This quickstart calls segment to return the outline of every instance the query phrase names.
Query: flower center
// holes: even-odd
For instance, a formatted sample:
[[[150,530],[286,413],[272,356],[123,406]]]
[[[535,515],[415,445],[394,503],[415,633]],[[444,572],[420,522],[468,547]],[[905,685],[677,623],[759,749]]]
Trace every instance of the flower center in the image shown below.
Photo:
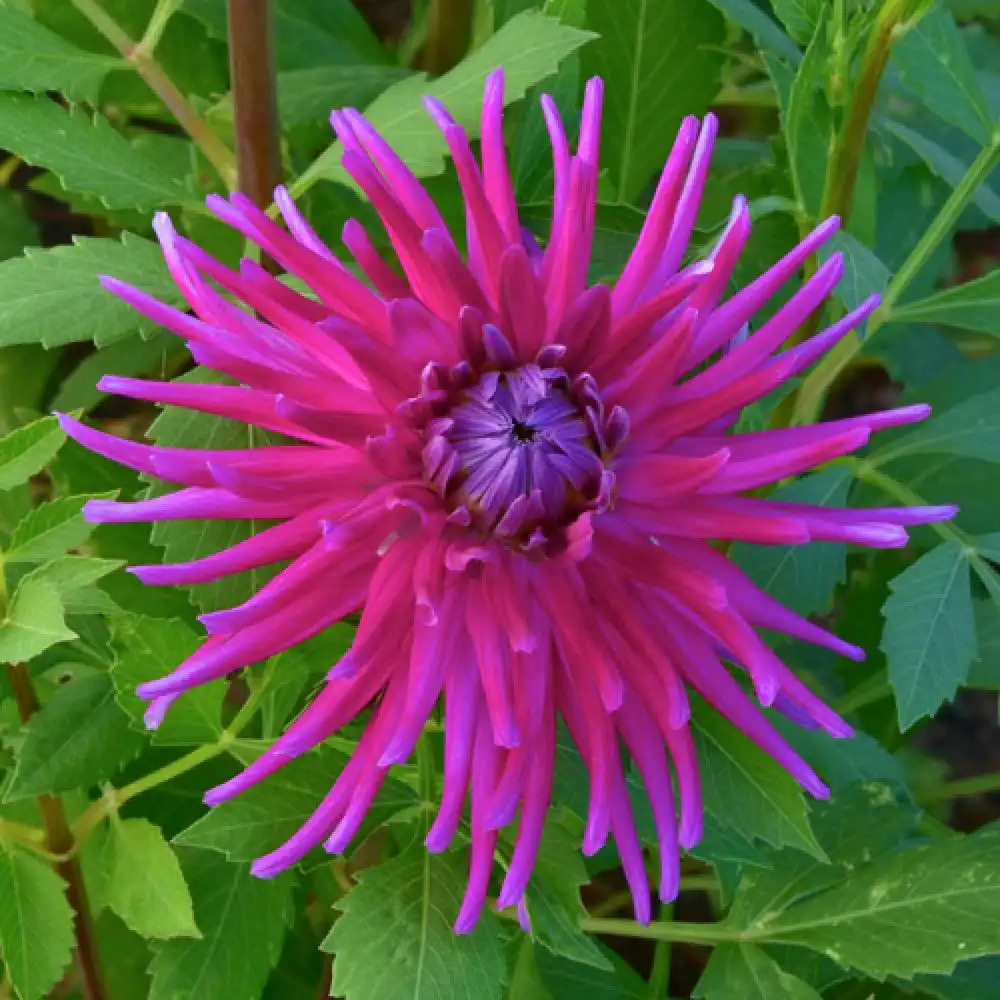
[[[505,370],[487,370],[476,376],[449,381],[447,404],[425,425],[424,480],[443,497],[454,522],[502,539],[518,549],[549,548],[583,513],[606,506],[613,478],[605,462],[624,435],[624,413],[606,421],[599,394],[589,375],[572,379],[562,368],[546,363],[556,359],[543,353],[536,362]]]

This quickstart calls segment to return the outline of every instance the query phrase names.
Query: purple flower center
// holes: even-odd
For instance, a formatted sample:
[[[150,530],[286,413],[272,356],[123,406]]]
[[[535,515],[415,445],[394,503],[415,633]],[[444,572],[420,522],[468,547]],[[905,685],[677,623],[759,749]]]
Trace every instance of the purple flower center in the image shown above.
[[[425,425],[424,478],[443,498],[453,521],[501,537],[520,550],[550,549],[563,543],[565,531],[585,512],[607,507],[614,479],[609,467],[611,454],[624,437],[626,422],[624,413],[616,408],[608,419],[593,379],[586,374],[572,378],[556,363],[563,352],[551,347],[541,352],[534,363],[455,378],[436,373],[438,385],[448,384],[447,405],[437,407],[437,416]]]

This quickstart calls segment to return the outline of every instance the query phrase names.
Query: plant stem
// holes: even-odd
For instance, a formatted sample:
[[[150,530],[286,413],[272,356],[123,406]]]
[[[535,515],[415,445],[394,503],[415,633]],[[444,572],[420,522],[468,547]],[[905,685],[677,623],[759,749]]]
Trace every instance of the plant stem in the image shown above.
[[[659,921],[646,925],[626,919],[588,917],[581,921],[581,929],[588,933],[657,941],[661,940],[699,944],[710,944],[737,939],[739,935],[720,924],[702,923],[688,923],[675,921],[663,922]]]
[[[158,0],[151,15],[145,31],[139,43],[139,47],[152,55],[156,48],[170,19],[182,5],[183,0]]]
[[[992,772],[987,774],[946,782],[926,790],[917,796],[918,805],[926,805],[955,798],[966,797],[1000,791],[1000,772]]]
[[[419,55],[419,68],[433,75],[439,75],[453,68],[461,59],[469,44],[473,19],[473,4],[468,0],[432,0],[428,16],[426,41]]]
[[[871,338],[877,330],[891,320],[892,308],[912,281],[920,272],[942,240],[946,238],[980,185],[1000,163],[1000,127],[994,131],[990,143],[983,148],[889,284],[882,303],[869,321],[867,339]],[[863,343],[857,332],[851,332],[809,374],[797,393],[792,424],[812,423],[818,415],[824,395],[834,381],[861,350]]]
[[[858,79],[843,126],[836,136],[826,176],[820,214],[822,219],[836,213],[846,220],[849,216],[872,111],[883,74],[887,64],[898,27],[907,17],[910,0],[887,0],[877,17],[861,58]]]
[[[135,42],[107,13],[95,0],[69,0],[73,5],[105,38],[158,96],[216,171],[228,189],[235,188],[236,170],[232,153],[181,93],[155,60],[149,47]]]
[[[260,207],[265,209],[271,202],[274,189],[280,181],[280,156],[273,46],[272,42],[270,0],[228,0],[228,26],[231,84],[235,126],[238,189]]]
[[[648,982],[648,994],[649,1000],[665,1000],[668,994],[671,965],[671,942],[668,938],[658,939],[655,945],[652,967]],[[663,922],[672,922],[674,908],[673,903],[660,903],[659,920]]]
[[[37,803],[43,826],[48,850],[61,858],[54,866],[66,883],[67,899],[75,915],[74,928],[76,961],[81,976],[85,1000],[103,1000],[105,993],[86,890],[79,864],[73,854],[75,843],[61,800],[57,796],[45,794],[37,796]],[[25,664],[8,664],[6,669],[22,723],[26,723],[38,709],[39,705],[29,672]]]

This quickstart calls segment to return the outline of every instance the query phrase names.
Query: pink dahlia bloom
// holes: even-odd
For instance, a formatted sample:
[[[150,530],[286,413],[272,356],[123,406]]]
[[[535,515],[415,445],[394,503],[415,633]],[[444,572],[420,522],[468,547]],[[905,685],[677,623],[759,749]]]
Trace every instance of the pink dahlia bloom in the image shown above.
[[[575,154],[551,99],[542,98],[555,164],[553,219],[544,249],[520,225],[502,139],[502,72],[488,79],[482,114],[481,163],[444,107],[428,98],[427,108],[448,142],[466,204],[465,258],[431,199],[400,159],[356,110],[333,114],[346,168],[381,216],[400,267],[387,265],[358,221],[347,222],[342,237],[365,281],[320,241],[282,188],[275,194],[287,231],[240,195],[209,198],[212,211],[308,285],[316,298],[300,295],[247,259],[233,272],[176,233],[165,214],[155,220],[166,261],[194,314],[183,313],[109,277],[105,287],[185,339],[195,360],[238,384],[196,385],[105,377],[101,388],[130,397],[224,416],[283,434],[296,443],[233,451],[178,450],[119,440],[63,417],[67,433],[108,458],[184,487],[168,495],[129,503],[92,500],[86,515],[99,522],[248,518],[279,522],[227,550],[187,563],[132,568],[148,584],[195,584],[279,561],[288,564],[246,604],[201,616],[210,638],[170,675],[140,686],[153,727],[182,693],[296,644],[361,609],[354,646],[329,673],[324,688],[265,754],[205,798],[215,805],[265,778],[373,706],[370,719],[351,759],[305,826],[253,868],[262,877],[289,867],[318,843],[334,854],[346,849],[392,765],[407,761],[436,702],[444,698],[444,788],[426,848],[442,852],[455,836],[468,792],[471,802],[471,872],[455,930],[470,931],[486,899],[499,830],[518,818],[515,846],[497,900],[522,907],[550,800],[557,720],[564,720],[591,775],[583,849],[588,855],[614,837],[641,922],[650,919],[650,893],[621,765],[624,746],[645,783],[660,842],[662,900],[677,893],[679,852],[700,840],[702,812],[687,693],[690,686],[817,796],[828,794],[823,782],[778,734],[730,671],[745,670],[758,701],[841,738],[851,730],[778,659],[756,632],[763,627],[860,659],[863,652],[775,602],[710,543],[718,539],[785,545],[824,539],[883,548],[906,544],[905,526],[948,518],[953,508],[834,509],[771,501],[749,493],[864,446],[873,431],[922,419],[929,408],[913,406],[806,427],[733,433],[740,410],[806,368],[876,308],[874,297],[804,344],[782,347],[841,278],[842,260],[836,253],[769,319],[745,337],[745,325],[838,227],[828,219],[765,274],[732,296],[724,294],[751,228],[746,201],[738,197],[724,232],[705,261],[684,262],[716,132],[715,118],[683,121],[634,250],[614,288],[587,283],[596,199],[602,83],[588,82]]]

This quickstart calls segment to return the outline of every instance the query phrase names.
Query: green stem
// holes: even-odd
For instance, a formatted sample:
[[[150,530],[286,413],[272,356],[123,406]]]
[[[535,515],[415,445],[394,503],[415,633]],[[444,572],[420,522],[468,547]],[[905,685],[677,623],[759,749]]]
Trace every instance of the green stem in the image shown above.
[[[989,144],[983,148],[889,284],[881,304],[869,321],[866,341],[892,318],[892,309],[906,289],[923,268],[938,246],[954,228],[961,214],[982,183],[1000,163],[1000,127],[994,133]],[[857,332],[851,332],[809,374],[797,393],[792,421],[796,424],[808,424],[816,420],[826,392],[862,349],[863,341]]]
[[[1000,791],[1000,772],[993,772],[986,774],[942,783],[919,794],[916,799],[920,805],[926,805],[956,798],[972,796]]]
[[[667,938],[657,939],[654,949],[653,961],[648,983],[648,994],[649,1000],[664,1000],[668,997],[671,963],[671,940]],[[674,909],[673,903],[660,903],[659,920],[663,922],[672,922]]]
[[[418,740],[416,749],[418,778],[418,790],[425,817],[425,835],[429,830],[437,795],[437,772],[436,757],[429,733],[425,729]]]
[[[739,934],[730,930],[721,924],[688,923],[675,921],[664,922],[658,921],[645,926],[633,920],[624,919],[587,917],[581,923],[581,929],[591,934],[633,938],[656,941],[662,940],[700,944],[710,944],[738,939]]]
[[[147,47],[134,41],[95,0],[69,0],[73,5],[103,36],[122,56],[161,100],[219,175],[227,188],[234,189],[236,181],[236,170],[233,154],[186,99],[158,64]]]
[[[142,49],[151,55],[155,50],[171,17],[176,13],[183,4],[183,0],[158,0],[151,15],[145,31],[138,45]]]

